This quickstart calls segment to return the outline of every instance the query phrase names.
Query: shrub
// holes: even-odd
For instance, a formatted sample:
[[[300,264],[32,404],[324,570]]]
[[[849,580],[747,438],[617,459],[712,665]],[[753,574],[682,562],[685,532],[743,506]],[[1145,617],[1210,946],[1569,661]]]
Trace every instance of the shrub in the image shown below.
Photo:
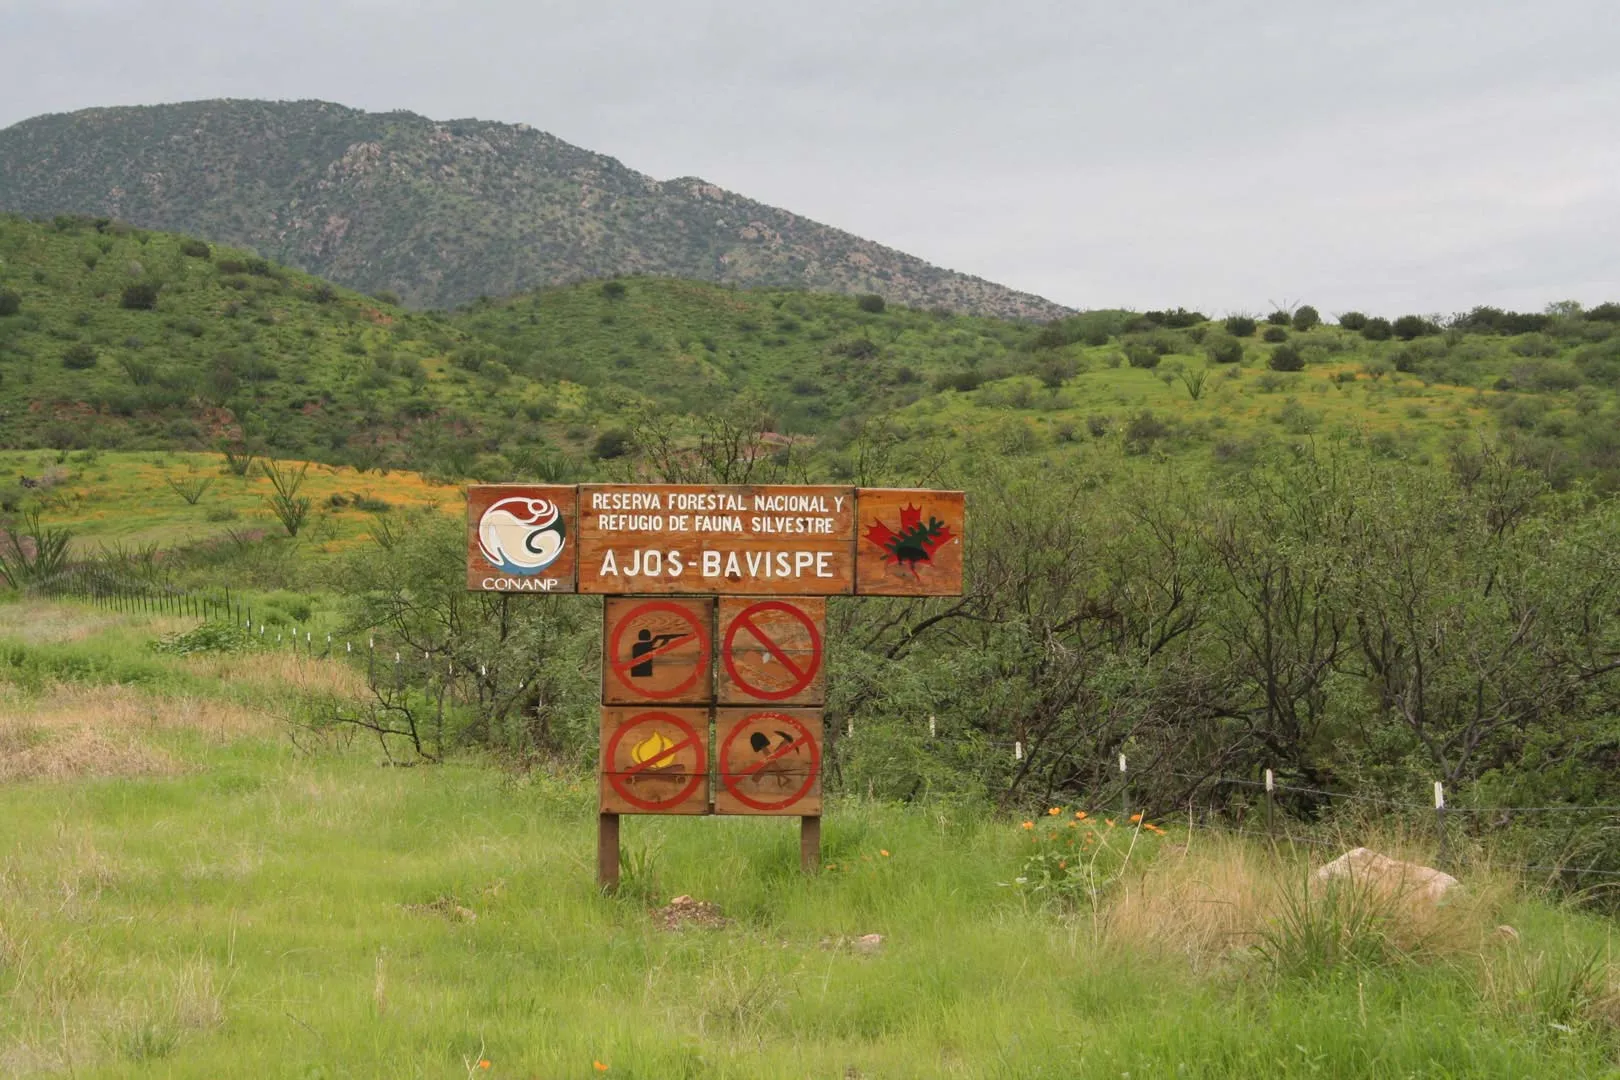
[[[182,255],[207,260],[211,258],[211,248],[208,243],[199,239],[189,238],[182,241],[179,249]]]
[[[1374,317],[1367,320],[1361,331],[1363,337],[1370,341],[1381,341],[1388,340],[1392,335],[1392,326],[1388,319],[1380,317]]]
[[[87,343],[76,343],[64,351],[61,361],[63,367],[72,370],[83,370],[95,367],[98,359],[95,349]]]
[[[1610,302],[1605,302],[1594,307],[1586,312],[1584,317],[1589,321],[1610,322],[1620,322],[1620,303]]]
[[[882,297],[874,294],[864,294],[858,297],[857,303],[860,310],[871,313],[880,314],[886,310],[886,302]]]
[[[1338,324],[1341,328],[1355,332],[1361,331],[1368,324],[1368,316],[1358,311],[1349,311],[1338,316]]]
[[[1418,315],[1405,315],[1398,318],[1390,325],[1395,336],[1404,341],[1409,341],[1421,336],[1438,333],[1440,328],[1432,322]]]
[[[600,287],[600,294],[606,299],[613,301],[621,299],[627,295],[627,287],[623,282],[616,280],[611,280],[603,283]]]
[[[1136,368],[1150,370],[1157,367],[1160,362],[1160,354],[1150,345],[1139,342],[1132,342],[1125,346],[1127,360],[1131,367]]]
[[[1268,325],[1262,336],[1263,340],[1269,343],[1278,343],[1286,341],[1288,338],[1287,330],[1280,326],[1274,325]]]
[[[1151,410],[1143,410],[1129,421],[1124,430],[1125,447],[1128,453],[1141,454],[1149,450],[1154,442],[1169,435],[1171,430],[1166,423],[1154,416]]]
[[[601,432],[596,439],[592,453],[598,460],[608,460],[623,456],[632,449],[632,439],[629,432],[621,428],[613,428]]]
[[[1295,330],[1301,332],[1309,331],[1322,323],[1318,310],[1309,305],[1302,305],[1293,313],[1292,325]]]
[[[401,302],[398,294],[390,290],[380,290],[372,294],[373,299],[382,304],[392,306],[399,306]]]
[[[1292,315],[1287,311],[1279,309],[1272,312],[1265,318],[1269,325],[1284,327],[1292,324]]]
[[[157,304],[159,288],[156,284],[148,282],[136,282],[124,287],[121,294],[120,307],[131,310],[153,310]]]
[[[6,290],[0,290],[0,317],[7,317],[16,315],[21,309],[21,296],[14,291]]]
[[[1241,338],[1252,336],[1257,328],[1256,320],[1252,317],[1241,315],[1234,315],[1226,318],[1223,323],[1225,330],[1236,337]]]
[[[1217,335],[1212,335],[1204,342],[1204,350],[1210,361],[1216,364],[1240,364],[1244,355],[1243,343],[1230,335]]]
[[[1304,362],[1299,350],[1291,344],[1282,344],[1273,349],[1268,360],[1268,365],[1272,370],[1282,372],[1295,372],[1303,370]]]

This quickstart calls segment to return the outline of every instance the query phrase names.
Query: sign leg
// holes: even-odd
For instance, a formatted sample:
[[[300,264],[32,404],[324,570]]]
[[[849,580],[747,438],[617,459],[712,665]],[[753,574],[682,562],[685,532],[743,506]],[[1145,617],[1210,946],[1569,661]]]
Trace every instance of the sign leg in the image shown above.
[[[605,892],[615,891],[619,883],[620,871],[620,814],[603,812],[599,814],[598,846],[598,887]]]
[[[805,874],[815,874],[819,869],[821,858],[820,828],[822,819],[818,816],[801,816],[801,868]]]

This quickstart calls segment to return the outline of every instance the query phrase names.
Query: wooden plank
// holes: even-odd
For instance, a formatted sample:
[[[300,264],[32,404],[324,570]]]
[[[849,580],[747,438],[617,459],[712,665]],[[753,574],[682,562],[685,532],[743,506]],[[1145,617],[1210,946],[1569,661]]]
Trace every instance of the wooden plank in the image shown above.
[[[602,813],[637,814],[709,814],[709,718],[706,708],[666,708],[659,706],[603,707],[601,720],[599,808]]]
[[[598,887],[605,892],[611,892],[617,889],[620,876],[620,823],[618,814],[604,812],[599,814],[598,847]]]
[[[965,533],[965,498],[963,492],[916,489],[861,489],[857,491],[860,537],[857,544],[856,592],[863,595],[961,595],[963,590],[963,537]]]
[[[836,595],[854,590],[855,506],[852,488],[821,486],[717,486],[652,484],[648,485],[583,485],[579,497],[579,591],[587,593],[636,594]]]
[[[807,874],[813,874],[819,871],[821,862],[821,854],[820,831],[821,819],[819,815],[809,815],[801,817],[801,870]]]
[[[713,700],[714,599],[681,597],[635,598],[606,597],[604,607],[602,702],[608,704],[647,702],[706,704]]]
[[[824,702],[826,682],[824,662],[826,599],[815,597],[801,598],[721,597],[718,608],[717,637],[720,662],[718,666],[716,702],[723,704],[819,705]]]
[[[720,814],[798,816],[820,816],[822,805],[822,765],[823,724],[820,709],[747,707],[716,709],[716,757],[719,783],[715,787],[715,812]]]
[[[573,593],[576,589],[577,545],[577,488],[570,486],[542,485],[471,485],[467,492],[467,589],[477,591]]]

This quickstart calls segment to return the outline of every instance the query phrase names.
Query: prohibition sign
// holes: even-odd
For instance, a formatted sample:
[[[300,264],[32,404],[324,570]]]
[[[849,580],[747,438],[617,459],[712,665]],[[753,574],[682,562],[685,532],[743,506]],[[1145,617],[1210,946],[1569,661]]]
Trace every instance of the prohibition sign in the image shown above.
[[[700,676],[707,673],[710,642],[707,630],[690,610],[672,601],[650,601],[632,608],[612,629],[606,659],[609,669],[622,685],[641,697],[656,700],[669,700],[680,696],[696,684]],[[652,613],[672,613],[690,626],[698,641],[700,658],[686,679],[674,686],[661,690],[636,685],[626,677],[630,669],[650,661],[685,643],[684,637],[665,643],[650,651],[625,658],[620,651],[623,635],[639,616]]]
[[[792,697],[811,685],[820,667],[822,659],[822,640],[815,621],[794,605],[778,600],[767,600],[750,606],[736,616],[726,630],[722,645],[722,659],[728,674],[735,684],[751,696],[774,701]],[[733,656],[733,648],[738,630],[747,630],[794,679],[786,688],[774,690],[757,686],[747,680],[737,666]],[[768,611],[785,613],[807,629],[811,646],[810,663],[802,670],[781,647],[754,622],[754,616]]]
[[[819,776],[820,754],[816,739],[802,722],[791,716],[777,712],[760,712],[751,714],[731,730],[719,752],[720,778],[726,789],[742,804],[761,811],[780,811],[797,802],[807,794]],[[738,790],[742,783],[785,754],[796,749],[801,745],[808,746],[810,754],[810,765],[803,784],[785,797],[776,801],[758,800]],[[788,725],[797,730],[802,737],[772,750],[767,756],[736,773],[729,772],[731,746],[737,737],[755,721],[764,718]]]
[[[616,759],[617,750],[627,733],[648,721],[662,721],[674,726],[683,736],[680,740],[622,773],[607,771],[607,777],[614,790],[631,804],[647,811],[659,811],[678,805],[692,795],[708,775],[704,743],[694,728],[683,719],[670,713],[653,711],[641,713],[615,730],[609,741],[605,754],[605,762],[609,767]],[[676,794],[665,800],[647,800],[633,792],[628,782],[636,776],[669,760],[688,747],[692,747],[696,754],[696,762],[687,782]]]

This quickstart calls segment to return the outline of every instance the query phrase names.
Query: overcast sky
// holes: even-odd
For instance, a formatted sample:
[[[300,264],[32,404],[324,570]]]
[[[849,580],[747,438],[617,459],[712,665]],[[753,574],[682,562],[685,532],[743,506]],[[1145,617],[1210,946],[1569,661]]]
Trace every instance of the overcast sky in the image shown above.
[[[1485,3],[1457,0],[1179,0],[905,0],[501,0],[278,0],[273,4],[128,0],[0,0],[0,127],[44,112],[217,97],[319,98],[367,109],[527,123],[663,179],[689,174],[929,259],[1077,307],[1186,305],[1218,314],[1304,300],[1325,311],[1447,312],[1485,303],[1537,311],[1550,301],[1620,299],[1620,13],[1614,0]]]

